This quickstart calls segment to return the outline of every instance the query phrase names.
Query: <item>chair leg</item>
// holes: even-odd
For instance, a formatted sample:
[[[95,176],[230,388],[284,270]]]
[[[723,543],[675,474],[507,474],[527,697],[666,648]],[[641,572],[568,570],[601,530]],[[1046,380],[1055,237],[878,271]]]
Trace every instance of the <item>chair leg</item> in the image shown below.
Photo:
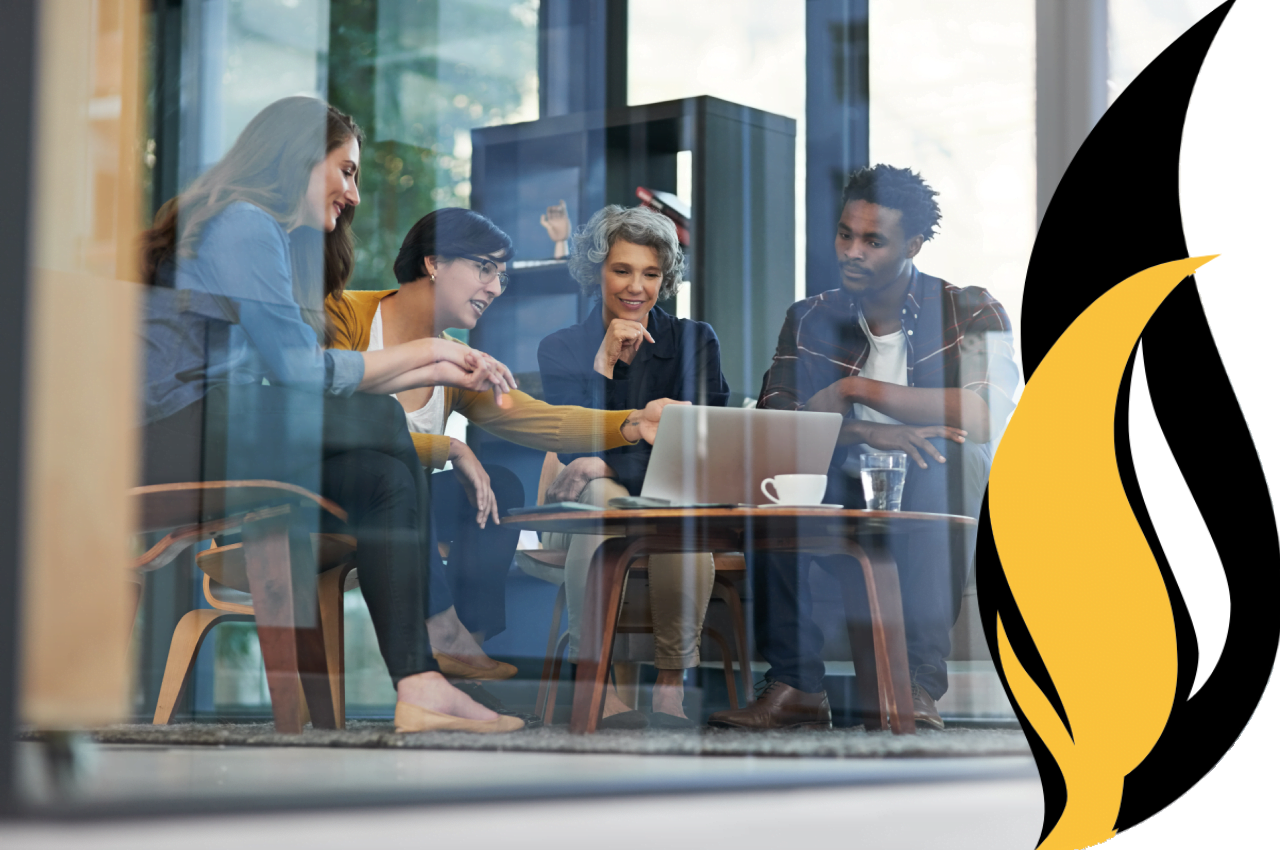
[[[311,718],[306,699],[305,691],[302,686],[300,679],[295,679],[294,685],[298,692],[298,696],[295,699],[298,714],[296,724],[298,729],[305,728],[306,725],[311,722]]]
[[[301,677],[302,688],[314,727],[335,729],[336,724],[317,598],[316,566],[308,530],[296,523],[288,509],[276,509],[248,515],[243,530],[246,566],[277,732],[297,734],[302,731],[297,678]]]
[[[593,556],[588,574],[570,732],[577,734],[591,734],[595,732],[601,715],[623,592],[630,564],[643,539],[608,538],[602,543]]]
[[[138,571],[128,573],[125,580],[129,585],[128,592],[128,608],[129,612],[128,623],[128,630],[131,638],[136,626],[137,616],[144,587],[145,573]]]
[[[318,580],[318,602],[322,625],[330,691],[332,695],[335,729],[345,729],[344,624],[343,600],[345,579],[349,568],[338,567],[321,574]]]
[[[752,702],[754,687],[753,675],[751,667],[751,657],[743,605],[736,587],[727,576],[717,575],[713,593],[724,601],[728,608],[732,625],[739,664],[739,673],[743,687],[743,705],[748,705]]]
[[[860,644],[854,651],[854,660],[860,680],[863,676],[862,670],[875,670],[875,703],[879,708],[882,729],[887,726],[896,734],[914,734],[916,730],[913,712],[900,588],[896,564],[887,550],[881,549],[864,550],[860,547],[850,545],[850,552],[861,565],[864,581],[862,587],[865,594],[867,617],[863,618],[860,611],[851,617],[848,609],[851,604],[859,605],[856,580],[843,582],[851,641]],[[868,683],[859,685],[860,700],[866,700],[872,687]],[[872,658],[866,658],[868,642],[874,647]]]
[[[196,609],[185,614],[175,628],[153,720],[153,725],[165,725],[171,722],[176,707],[188,682],[200,648],[205,637],[214,626],[222,622],[253,622],[252,616],[207,609]]]
[[[737,689],[732,667],[730,648],[723,636],[715,629],[704,627],[704,634],[713,639],[721,650],[725,680],[730,703],[731,710],[738,709]]]
[[[560,584],[554,603],[545,659],[537,697],[535,705],[535,713],[543,715],[545,724],[547,712],[546,707],[551,687],[553,665],[558,672],[558,642],[566,597],[565,584]]]
[[[877,623],[882,625],[882,633],[878,635],[876,659],[882,699],[888,702],[890,727],[895,734],[912,734],[916,733],[900,586],[896,564],[887,550],[874,549],[867,552],[870,575],[867,585],[869,603],[873,617],[873,629]]]
[[[566,631],[560,638],[555,647],[546,700],[541,714],[544,724],[550,725],[554,719],[554,713],[560,676],[563,662],[563,656],[569,642],[569,635]]]
[[[861,720],[868,730],[889,728],[887,705],[881,701],[876,664],[876,656],[864,575],[860,572],[851,570],[841,577],[841,584],[848,634],[855,674]]]

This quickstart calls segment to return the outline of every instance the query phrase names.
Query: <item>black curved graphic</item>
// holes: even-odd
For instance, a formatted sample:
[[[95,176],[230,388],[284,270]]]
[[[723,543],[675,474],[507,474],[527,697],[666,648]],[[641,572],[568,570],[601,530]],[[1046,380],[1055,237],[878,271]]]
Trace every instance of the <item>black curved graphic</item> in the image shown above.
[[[1171,295],[1142,332],[1147,381],[1157,419],[1224,565],[1231,596],[1230,626],[1220,661],[1196,695],[1188,697],[1199,659],[1193,624],[1143,502],[1129,449],[1126,397],[1133,360],[1116,407],[1116,459],[1127,495],[1164,575],[1178,637],[1178,688],[1167,726],[1152,752],[1126,778],[1117,827],[1134,847],[1217,846],[1229,832],[1241,846],[1270,846],[1280,786],[1280,718],[1265,692],[1278,651],[1275,604],[1280,544],[1274,482],[1280,471],[1280,371],[1215,298],[1189,279]],[[1224,3],[1161,54],[1112,105],[1073,160],[1044,217],[1030,264],[1023,305],[1023,363],[1028,379],[1068,326],[1107,289],[1146,268],[1199,253],[1225,253],[1280,297],[1280,3]],[[984,631],[993,647],[997,612],[1021,664],[1032,658],[1010,627],[1016,613],[984,511],[979,532],[978,577]],[[1062,812],[1063,776],[1039,739],[1032,740],[1046,795],[1046,836]],[[1100,228],[1110,235],[1101,251],[1084,245],[1083,232]],[[1124,706],[1119,705],[1115,722],[1124,724]]]

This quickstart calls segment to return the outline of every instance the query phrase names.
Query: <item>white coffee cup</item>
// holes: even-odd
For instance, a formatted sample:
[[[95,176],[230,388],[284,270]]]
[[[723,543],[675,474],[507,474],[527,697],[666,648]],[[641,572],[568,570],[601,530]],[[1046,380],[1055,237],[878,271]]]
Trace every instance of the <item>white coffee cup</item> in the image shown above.
[[[827,476],[819,474],[783,474],[761,481],[761,492],[774,504],[802,506],[822,504],[827,486]],[[769,493],[768,484],[773,484],[776,493]]]

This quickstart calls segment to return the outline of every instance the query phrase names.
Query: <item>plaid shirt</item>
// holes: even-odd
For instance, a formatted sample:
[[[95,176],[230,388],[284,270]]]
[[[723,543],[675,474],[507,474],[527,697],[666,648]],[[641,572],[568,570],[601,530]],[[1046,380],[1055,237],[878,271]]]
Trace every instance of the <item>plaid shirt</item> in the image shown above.
[[[914,270],[902,310],[902,328],[906,335],[908,387],[970,389],[982,397],[990,407],[994,433],[999,433],[1012,410],[1020,373],[1014,355],[1010,323],[1002,305],[981,287],[962,288]],[[758,404],[760,408],[800,410],[812,396],[841,378],[859,375],[866,363],[871,346],[858,321],[858,300],[842,287],[799,301],[788,310],[771,367],[764,377]]]

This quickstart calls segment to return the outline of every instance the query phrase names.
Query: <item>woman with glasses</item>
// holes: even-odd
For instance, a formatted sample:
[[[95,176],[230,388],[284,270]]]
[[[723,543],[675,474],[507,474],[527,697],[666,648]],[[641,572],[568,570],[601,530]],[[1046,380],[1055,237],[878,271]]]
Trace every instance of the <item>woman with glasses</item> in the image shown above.
[[[466,444],[443,434],[446,421],[455,411],[496,436],[542,451],[585,452],[653,441],[665,400],[657,400],[640,410],[603,411],[547,404],[516,390],[497,400],[492,394],[440,386],[396,393],[423,466],[438,471],[449,461],[454,468],[430,475],[434,534],[449,545],[448,564],[442,564],[437,545],[432,545],[430,608],[427,626],[438,663],[446,675],[462,679],[493,680],[509,678],[517,669],[488,657],[479,644],[505,629],[505,581],[520,534],[499,524],[500,513],[524,504],[525,494],[516,475],[503,467],[482,465]],[[470,330],[507,286],[506,264],[513,254],[511,239],[484,216],[466,209],[446,208],[427,214],[408,231],[394,265],[399,290],[345,292],[326,301],[334,332],[332,348],[367,352],[424,339],[451,339],[442,332],[447,328]]]

